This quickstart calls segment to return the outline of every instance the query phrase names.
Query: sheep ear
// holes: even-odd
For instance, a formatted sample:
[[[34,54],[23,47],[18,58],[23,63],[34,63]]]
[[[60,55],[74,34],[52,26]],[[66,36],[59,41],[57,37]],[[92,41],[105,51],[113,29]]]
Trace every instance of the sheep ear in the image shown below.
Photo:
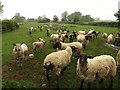
[[[21,43],[21,44],[22,45],[24,42]]]
[[[92,56],[87,56],[87,58],[95,58]]]
[[[15,46],[16,46],[16,44],[12,44]]]

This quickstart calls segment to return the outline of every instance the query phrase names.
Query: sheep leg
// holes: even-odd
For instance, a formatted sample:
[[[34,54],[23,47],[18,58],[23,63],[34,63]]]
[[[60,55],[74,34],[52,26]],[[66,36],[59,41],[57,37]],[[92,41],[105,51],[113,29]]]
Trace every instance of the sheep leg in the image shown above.
[[[49,69],[47,67],[46,72],[46,76],[48,81],[50,81],[49,74]]]
[[[56,86],[58,90],[59,90],[59,85],[58,80],[59,82],[59,77],[60,76],[56,75]]]
[[[102,83],[103,83],[103,79],[100,79],[98,82],[96,79],[96,84],[97,84],[96,88],[103,88]],[[95,82],[95,81],[94,80],[94,82]]]
[[[100,88],[103,88],[102,83],[103,83],[103,79],[102,78],[99,82],[100,86]]]
[[[113,88],[112,87],[114,77],[111,77],[111,81],[108,88],[109,89]]]
[[[61,72],[62,76],[63,75],[63,71],[66,70],[67,67],[64,67]]]
[[[83,88],[84,79],[81,80],[80,90]]]
[[[83,48],[86,49],[86,45],[84,44],[83,43]]]
[[[91,86],[91,82],[88,82],[88,88],[89,90]]]

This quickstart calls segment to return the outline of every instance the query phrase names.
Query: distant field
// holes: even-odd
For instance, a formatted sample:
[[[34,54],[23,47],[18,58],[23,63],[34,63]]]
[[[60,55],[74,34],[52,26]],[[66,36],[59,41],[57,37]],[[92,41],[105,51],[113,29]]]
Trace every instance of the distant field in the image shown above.
[[[46,55],[56,50],[53,49],[49,42],[49,36],[46,35],[46,31],[44,30],[40,32],[37,27],[38,25],[38,23],[32,23],[28,24],[25,24],[23,25],[18,29],[14,31],[5,33],[2,34],[2,56],[3,74],[3,87],[17,87],[36,88],[41,87],[42,83],[46,83],[46,82],[43,69],[43,62]],[[35,57],[35,58],[24,63],[23,67],[20,69],[19,69],[14,65],[14,61],[12,55],[13,43],[22,43],[20,42],[24,42],[28,45],[30,54],[31,53],[34,53]],[[72,57],[72,61],[64,73],[64,75],[61,75],[60,78],[59,83],[61,88],[79,88],[80,80],[76,73],[76,62],[77,62],[76,58]],[[115,59],[117,52],[117,51],[106,48],[103,44],[102,35],[100,34],[97,39],[93,40],[95,41],[90,41],[87,45],[85,50],[83,51],[89,55],[95,56],[99,55],[106,54],[113,56]],[[93,29],[102,33],[105,32],[109,34],[111,33],[115,36],[118,31],[118,28],[107,27],[89,26],[85,26],[77,25],[67,24],[67,30],[71,31],[68,33],[72,33],[70,32],[75,31],[83,30],[88,31],[91,29]],[[32,44],[34,40],[35,42],[40,37],[44,39],[45,39],[46,42],[43,53],[39,52],[41,51],[35,52],[33,52],[32,48]],[[27,29],[32,26],[37,28],[36,32],[32,33],[32,37],[29,36]],[[118,81],[120,84],[120,76],[117,75],[114,81],[114,83],[113,87],[116,88],[120,87],[118,84]],[[55,87],[55,76],[52,72],[51,75],[50,87]],[[56,33],[56,30],[51,30],[51,34],[54,33]],[[26,83],[29,85],[24,86],[24,84],[22,83]],[[104,86],[106,86],[108,81],[106,81]],[[68,40],[65,42],[69,42],[69,40]],[[21,80],[19,83],[18,80]]]

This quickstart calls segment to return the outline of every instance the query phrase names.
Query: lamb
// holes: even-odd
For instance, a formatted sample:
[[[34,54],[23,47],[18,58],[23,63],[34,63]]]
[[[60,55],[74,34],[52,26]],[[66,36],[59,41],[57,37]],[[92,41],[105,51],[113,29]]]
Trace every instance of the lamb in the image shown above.
[[[28,48],[26,44],[24,43],[18,44],[20,43],[16,44],[12,44],[14,45],[13,52],[13,56],[14,58],[17,62],[18,67],[22,67],[22,64],[23,60],[27,59],[28,53]]]
[[[116,57],[117,62],[117,66],[120,66],[120,50],[119,50]]]
[[[39,40],[35,42],[33,42],[32,46],[33,44],[33,50],[35,50],[36,52],[36,48],[39,47],[42,53],[43,48],[46,42],[42,39],[40,37]]]
[[[93,58],[85,55],[81,55],[78,60],[77,63],[77,67],[76,71],[78,75],[78,76],[82,78],[81,83],[80,89],[81,88],[83,87],[84,80],[88,80],[89,84],[88,82],[89,89],[91,84],[91,83],[95,81],[99,81],[99,84],[103,82],[103,80],[109,77],[110,77],[111,81],[109,85],[109,88],[113,87],[112,86],[113,80],[116,74],[117,68],[115,59],[111,56],[109,55],[103,55],[97,56]]]
[[[107,43],[109,43],[113,41],[113,35],[111,34],[109,34],[107,38]]]
[[[64,50],[58,51],[57,52],[53,52],[49,54],[45,57],[43,65],[44,67],[46,76],[48,81],[50,81],[49,74],[49,70],[52,70],[55,74],[57,77],[57,81],[56,79],[57,83],[57,87],[59,87],[58,83],[58,79],[60,78],[58,78],[60,74],[63,74],[63,72],[70,63],[71,62],[72,50],[70,47],[68,47]]]
[[[52,41],[53,43],[54,45],[55,43],[60,41],[60,38],[61,36],[57,34],[52,34],[50,37],[50,45]]]
[[[62,50],[66,49],[68,45],[69,46],[73,49],[73,52],[75,52],[79,55],[80,55],[82,51],[82,47],[83,47],[81,43],[79,42],[75,42],[67,43],[59,42],[55,44],[54,44],[53,48],[55,49]]]

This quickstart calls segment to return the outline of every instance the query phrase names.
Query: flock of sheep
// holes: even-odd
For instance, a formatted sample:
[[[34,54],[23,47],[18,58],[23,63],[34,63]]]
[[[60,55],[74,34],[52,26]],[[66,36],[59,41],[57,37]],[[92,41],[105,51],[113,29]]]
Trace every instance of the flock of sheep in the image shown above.
[[[119,66],[120,62],[120,50],[119,50],[115,60],[112,56],[108,55],[102,55],[94,57],[90,56],[88,56],[85,54],[84,53],[84,49],[86,49],[86,44],[90,42],[92,40],[96,39],[100,32],[94,31],[96,30],[91,30],[87,32],[85,31],[72,32],[72,34],[69,34],[69,31],[65,30],[64,31],[60,29],[55,31],[57,32],[53,34],[50,34],[50,30],[51,31],[48,27],[46,30],[47,37],[48,35],[50,38],[50,44],[52,43],[53,48],[57,50],[56,51],[49,54],[45,57],[43,64],[44,69],[47,80],[50,81],[49,72],[50,70],[54,72],[57,78],[56,80],[57,82],[57,87],[59,87],[59,81],[58,83],[59,77],[71,62],[71,57],[75,54],[78,61],[77,62],[76,72],[77,74],[81,79],[81,83],[80,88],[83,88],[83,85],[84,81],[88,81],[88,87],[90,87],[92,82],[93,83],[96,82],[100,84],[101,85],[104,79],[109,78],[110,78],[110,82],[109,87],[110,89],[112,86],[113,80],[116,75],[117,71],[117,66]],[[24,43],[20,43],[22,44],[12,44],[14,45],[13,52],[14,59],[16,60],[18,67],[21,67],[25,59],[29,59],[25,57],[29,56],[30,58],[30,54],[28,52],[28,48],[26,44]],[[46,42],[44,39],[40,38],[34,42],[33,43],[33,50],[37,51],[36,50],[37,48],[43,49]],[[113,34],[107,35],[107,33],[103,33],[103,35],[102,36],[105,41],[109,43],[110,42],[113,40]],[[35,32],[36,28],[31,27],[28,31],[31,36],[32,33],[34,29]],[[42,32],[43,28],[42,26],[38,26],[38,27]],[[68,39],[69,37],[69,43],[66,43],[66,39]],[[101,87],[100,85],[99,89]]]

